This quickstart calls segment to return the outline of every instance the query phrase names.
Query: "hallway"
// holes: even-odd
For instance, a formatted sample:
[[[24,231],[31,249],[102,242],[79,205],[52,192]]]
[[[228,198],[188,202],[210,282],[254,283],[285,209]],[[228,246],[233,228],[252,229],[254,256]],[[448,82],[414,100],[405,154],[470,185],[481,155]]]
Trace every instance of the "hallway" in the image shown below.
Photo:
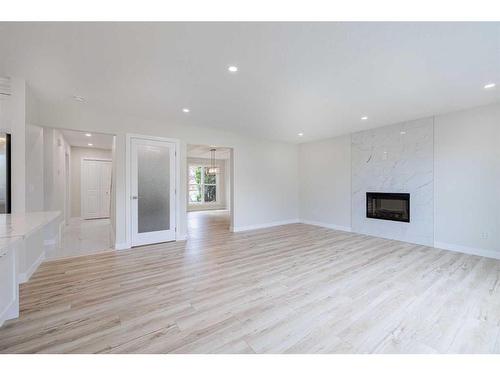
[[[112,246],[111,237],[112,231],[109,219],[103,219],[85,220],[81,218],[71,218],[68,225],[64,226],[61,241],[61,246],[53,249],[46,252],[46,259],[51,260],[77,256],[87,255],[114,250]]]

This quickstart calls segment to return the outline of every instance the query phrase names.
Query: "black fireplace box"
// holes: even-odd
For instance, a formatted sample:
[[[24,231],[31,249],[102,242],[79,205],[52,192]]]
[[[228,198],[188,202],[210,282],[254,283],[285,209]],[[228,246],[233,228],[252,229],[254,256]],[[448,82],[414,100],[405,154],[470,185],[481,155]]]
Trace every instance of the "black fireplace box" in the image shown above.
[[[366,217],[368,218],[406,222],[410,222],[410,193],[392,193],[366,192]]]

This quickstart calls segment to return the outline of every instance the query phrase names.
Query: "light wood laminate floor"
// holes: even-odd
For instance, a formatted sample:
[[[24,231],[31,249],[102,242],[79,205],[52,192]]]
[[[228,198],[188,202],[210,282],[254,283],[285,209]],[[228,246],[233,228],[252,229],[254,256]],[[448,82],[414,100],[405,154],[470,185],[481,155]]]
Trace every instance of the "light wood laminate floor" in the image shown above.
[[[189,213],[189,241],[163,244],[43,263],[29,282],[21,286],[21,317],[0,327],[0,352],[95,353],[487,353],[500,351],[499,331],[500,325],[500,261],[302,224],[295,224],[241,233],[228,232],[228,212]]]

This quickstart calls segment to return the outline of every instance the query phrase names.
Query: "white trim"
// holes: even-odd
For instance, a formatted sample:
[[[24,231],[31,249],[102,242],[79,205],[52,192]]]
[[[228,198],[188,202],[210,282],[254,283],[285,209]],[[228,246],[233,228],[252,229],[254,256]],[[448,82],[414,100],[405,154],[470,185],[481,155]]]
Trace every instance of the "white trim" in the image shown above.
[[[0,328],[5,322],[5,321],[16,318],[19,316],[18,301],[17,299],[13,299],[9,304],[0,314]],[[17,289],[17,284],[16,287]]]
[[[114,229],[112,224],[110,222],[110,247],[115,248],[116,238],[115,230]],[[111,222],[111,217],[110,220]]]
[[[188,237],[187,234],[183,234],[183,235],[177,232],[176,235],[176,241],[186,241]]]
[[[496,259],[500,259],[500,251],[489,250],[485,249],[474,248],[460,245],[446,243],[440,242],[434,242],[434,247],[440,249],[463,253],[473,255]]]
[[[228,210],[227,206],[224,205],[219,203],[207,204],[195,203],[193,204],[188,204],[187,211],[188,212],[206,211],[213,210]]]
[[[288,219],[290,220],[286,220],[273,222],[268,223],[251,225],[247,226],[237,227],[232,227],[231,226],[230,231],[235,232],[239,232],[253,230],[266,228],[284,225],[291,224],[299,223],[301,221],[298,219]]]
[[[27,271],[23,273],[19,273],[18,278],[18,283],[20,284],[24,283],[28,281],[39,266],[44,260],[45,258],[45,251],[43,251],[37,260],[31,265]]]
[[[440,242],[434,242],[433,246],[434,248],[452,251],[466,254],[480,256],[495,259],[500,259],[500,251],[491,250],[475,248],[459,245]],[[313,221],[307,220],[300,220],[301,223],[323,227],[331,229],[352,232],[352,228],[332,224]],[[402,242],[408,242],[407,240]]]
[[[132,247],[127,243],[116,243],[114,247],[115,250],[124,250],[129,249]]]
[[[300,222],[304,224],[312,225],[341,231],[352,232],[352,228],[350,227],[327,223],[315,221],[307,220],[302,220],[301,218]]]
[[[177,230],[176,231],[176,239],[181,220],[180,219],[180,211],[181,207],[180,196],[180,168],[180,140],[178,139],[137,134],[131,133],[127,133],[125,136],[125,169],[126,189],[125,193],[126,197],[125,214],[126,223],[125,227],[126,239],[126,245],[123,249],[127,249],[132,247],[132,239],[131,200],[131,152],[131,142],[132,138],[137,138],[141,139],[154,140],[166,142],[170,142],[175,144],[175,188],[176,192],[175,197],[175,213]],[[115,249],[121,249],[124,244],[116,244]]]
[[[81,162],[85,160],[94,161],[112,162],[113,160],[108,158],[104,158],[94,157],[83,156],[81,159]]]
[[[71,181],[72,183],[71,174],[71,146],[67,145],[64,153],[65,175],[65,196],[64,205],[63,222],[68,223],[71,216]]]
[[[62,246],[62,243],[63,233],[65,225],[67,225],[65,221],[64,220],[59,223],[58,232],[58,237],[56,241],[57,246],[60,247]]]

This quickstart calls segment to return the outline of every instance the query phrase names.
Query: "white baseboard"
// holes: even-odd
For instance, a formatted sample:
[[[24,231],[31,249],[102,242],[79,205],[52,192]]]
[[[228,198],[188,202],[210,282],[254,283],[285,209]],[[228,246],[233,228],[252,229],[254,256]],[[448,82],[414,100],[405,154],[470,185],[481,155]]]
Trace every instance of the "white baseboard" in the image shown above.
[[[291,219],[289,220],[279,221],[261,224],[252,225],[239,227],[232,227],[231,226],[230,231],[235,232],[239,232],[253,230],[266,228],[283,225],[299,223],[299,219]]]
[[[189,212],[205,211],[216,210],[220,210],[220,211],[224,210],[224,211],[228,210],[228,208],[224,206],[213,206],[209,205],[207,206],[202,206],[188,207],[186,211]]]
[[[500,251],[496,251],[484,249],[475,248],[459,245],[440,242],[434,242],[434,247],[440,249],[463,253],[473,255],[496,259],[500,259]],[[352,232],[352,229],[349,227],[341,226],[333,224],[326,223],[307,220],[300,220],[301,223],[318,226],[343,231]],[[409,241],[400,240],[399,241],[407,242]]]
[[[63,221],[59,223],[58,231],[58,235],[56,238],[56,245],[59,247],[63,246],[62,245],[62,241],[64,228],[66,224],[66,222],[64,219]]]
[[[306,224],[323,227],[326,228],[343,231],[350,232],[352,231],[351,227],[342,226],[334,224],[327,223],[314,221],[308,220],[300,220],[301,223]]]
[[[116,243],[114,248],[116,249],[114,250],[124,250],[129,249],[132,247],[127,243]]]
[[[496,259],[500,259],[500,251],[496,251],[483,249],[473,248],[465,246],[446,243],[440,242],[434,242],[434,247],[436,248],[453,251],[467,254],[481,256]]]
[[[112,225],[110,225],[110,241],[111,247],[115,247],[116,250],[115,243],[116,245],[116,238],[114,229]]]
[[[5,321],[16,318],[19,316],[17,304],[17,300],[13,300],[0,314],[0,328],[5,322]]]
[[[42,253],[36,261],[31,265],[27,271],[18,275],[18,282],[19,284],[24,283],[28,281],[39,266],[44,260],[45,258],[45,251],[42,252]]]
[[[128,243],[116,243],[114,247],[115,250],[127,250],[132,248],[132,245]],[[175,241],[183,241],[187,240],[187,234],[176,235]]]

